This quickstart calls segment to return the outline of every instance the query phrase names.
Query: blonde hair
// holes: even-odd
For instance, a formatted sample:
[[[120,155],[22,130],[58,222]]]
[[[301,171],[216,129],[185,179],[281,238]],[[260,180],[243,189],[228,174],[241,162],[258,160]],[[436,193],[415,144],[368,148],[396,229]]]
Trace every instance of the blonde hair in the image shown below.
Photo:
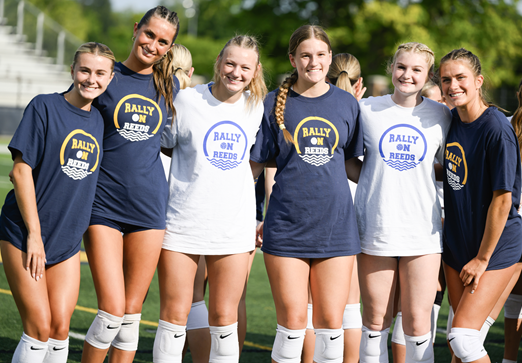
[[[169,66],[172,61],[172,52],[166,52],[163,58],[153,65],[153,77],[158,103],[162,95],[165,101],[167,112],[170,111],[174,116],[175,112],[173,104],[174,87],[173,74],[173,69]],[[153,16],[166,21],[174,27],[175,31],[171,44],[173,45],[179,31],[179,20],[176,12],[171,11],[163,6],[158,6],[147,11],[141,19],[137,27],[139,29],[144,25],[148,24],[150,20]]]
[[[521,155],[522,157],[522,101],[522,80],[521,80],[517,94],[518,103],[518,107],[513,115],[512,120],[511,118],[511,123],[514,129],[518,139]]]
[[[73,58],[72,67],[74,68],[78,60],[80,55],[86,53],[104,57],[111,61],[111,72],[113,72],[115,63],[116,61],[115,57],[113,53],[108,46],[100,43],[94,42],[90,42],[80,45],[80,46],[75,53]]]
[[[399,55],[404,52],[409,52],[421,54],[425,56],[428,67],[427,82],[434,74],[434,65],[435,61],[434,52],[426,45],[421,43],[415,42],[407,42],[409,43],[404,43],[398,46],[397,50],[394,55],[391,62],[388,66],[388,73],[392,74],[392,69]]]
[[[428,98],[429,98],[431,92],[430,91],[435,87],[439,87],[436,83],[431,80],[424,85],[424,86],[421,91],[421,96]],[[439,89],[440,91],[440,88]]]
[[[443,64],[450,61],[465,61],[473,74],[475,78],[476,78],[482,74],[481,64],[479,59],[476,55],[469,51],[464,48],[455,49],[450,52],[443,57],[442,58],[440,64],[439,69],[441,69]],[[479,96],[482,103],[487,107],[493,106],[502,111],[508,112],[493,103],[487,101],[483,87],[479,87]]]
[[[247,35],[237,35],[229,40],[225,45],[219,54],[214,66],[214,74],[213,79],[214,83],[221,82],[220,75],[220,68],[223,55],[227,47],[232,46],[236,46],[241,48],[254,50],[257,55],[256,69],[255,74],[250,83],[245,89],[250,91],[250,95],[247,100],[247,106],[249,108],[262,103],[268,91],[264,79],[263,68],[260,59],[259,43],[255,37]],[[257,69],[258,65],[260,69]]]
[[[289,90],[298,80],[298,74],[296,69],[290,76],[286,77],[280,86],[276,101],[274,112],[276,119],[276,121],[283,133],[285,141],[288,143],[294,143],[293,137],[284,125],[284,116],[287,98]],[[303,41],[314,38],[322,41],[328,45],[328,50],[331,51],[331,45],[328,37],[325,31],[320,26],[314,25],[304,25],[297,29],[290,38],[288,54],[295,56],[297,48]]]
[[[334,56],[327,75],[328,78],[332,84],[354,95],[353,85],[357,82],[360,77],[361,71],[359,62],[355,56],[347,53],[341,53]]]
[[[172,48],[168,51],[172,53],[172,60],[170,66],[173,70],[173,74],[178,78],[180,85],[180,89],[186,88],[190,86],[191,82],[189,75],[192,65],[192,57],[190,51],[184,46],[180,44],[174,44]]]

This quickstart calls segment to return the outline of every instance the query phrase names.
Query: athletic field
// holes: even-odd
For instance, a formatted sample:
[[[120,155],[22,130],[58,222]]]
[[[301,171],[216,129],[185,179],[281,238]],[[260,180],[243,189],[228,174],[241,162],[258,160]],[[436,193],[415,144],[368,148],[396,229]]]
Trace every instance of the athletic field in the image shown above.
[[[247,295],[248,328],[245,346],[240,361],[244,363],[263,362],[270,362],[270,350],[275,335],[276,321],[275,310],[263,262],[262,254],[256,254],[252,270]],[[83,339],[96,313],[96,298],[88,265],[85,261],[81,268],[82,275],[80,295],[71,323],[69,362],[80,362]],[[1,267],[0,272],[0,362],[9,362],[19,340],[23,329],[14,301],[10,293],[3,269]],[[159,298],[157,278],[154,278],[143,311],[139,346],[135,362],[151,362],[154,335],[159,315]],[[489,353],[492,362],[501,362],[503,353],[503,312],[490,330],[485,346]],[[444,332],[446,327],[448,306],[446,297],[439,316],[437,337],[435,347],[436,362],[445,362],[449,363],[450,359],[446,345]],[[11,156],[0,153],[0,206],[4,202],[5,196],[11,187],[7,176],[12,167]],[[190,353],[185,358],[185,362],[191,362]]]

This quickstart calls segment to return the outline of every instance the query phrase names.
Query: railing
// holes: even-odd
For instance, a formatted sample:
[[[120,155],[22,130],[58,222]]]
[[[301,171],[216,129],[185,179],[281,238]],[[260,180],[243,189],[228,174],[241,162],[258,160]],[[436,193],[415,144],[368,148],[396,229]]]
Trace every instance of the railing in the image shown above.
[[[0,0],[0,25],[8,25],[12,27],[12,33],[16,35],[17,41],[23,43],[31,43],[27,49],[34,49],[34,54],[40,56],[45,56],[54,58],[56,64],[61,68],[69,64],[78,46],[84,42],[65,29],[55,21],[47,16],[39,9],[28,1],[22,0]]]

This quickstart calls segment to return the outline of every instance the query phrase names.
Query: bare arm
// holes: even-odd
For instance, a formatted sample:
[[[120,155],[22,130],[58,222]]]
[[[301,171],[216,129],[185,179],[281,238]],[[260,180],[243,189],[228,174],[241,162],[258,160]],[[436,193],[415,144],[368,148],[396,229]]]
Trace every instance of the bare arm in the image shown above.
[[[477,256],[465,265],[460,273],[460,277],[466,286],[473,282],[472,293],[478,288],[480,278],[485,271],[488,265],[494,250],[505,227],[506,223],[512,203],[511,197],[512,193],[504,190],[494,190],[492,200],[488,210],[485,229]]]
[[[32,277],[38,281],[43,275],[46,260],[44,247],[41,235],[41,230],[36,201],[33,176],[32,175],[32,168],[24,162],[20,153],[16,153],[14,161],[14,166],[12,171],[14,188],[16,198],[18,206],[28,232],[27,243],[27,251],[24,263],[26,269],[30,271]]]
[[[352,182],[357,183],[358,183],[361,171],[362,165],[363,162],[356,157],[355,157],[345,161],[345,167],[347,176]]]

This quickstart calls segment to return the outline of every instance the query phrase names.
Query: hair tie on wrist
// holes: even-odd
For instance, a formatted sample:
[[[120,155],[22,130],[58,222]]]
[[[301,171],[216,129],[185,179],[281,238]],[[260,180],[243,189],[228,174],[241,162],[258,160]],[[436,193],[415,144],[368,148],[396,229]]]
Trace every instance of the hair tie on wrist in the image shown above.
[[[286,129],[285,125],[283,124],[279,124],[279,128],[282,130]]]

